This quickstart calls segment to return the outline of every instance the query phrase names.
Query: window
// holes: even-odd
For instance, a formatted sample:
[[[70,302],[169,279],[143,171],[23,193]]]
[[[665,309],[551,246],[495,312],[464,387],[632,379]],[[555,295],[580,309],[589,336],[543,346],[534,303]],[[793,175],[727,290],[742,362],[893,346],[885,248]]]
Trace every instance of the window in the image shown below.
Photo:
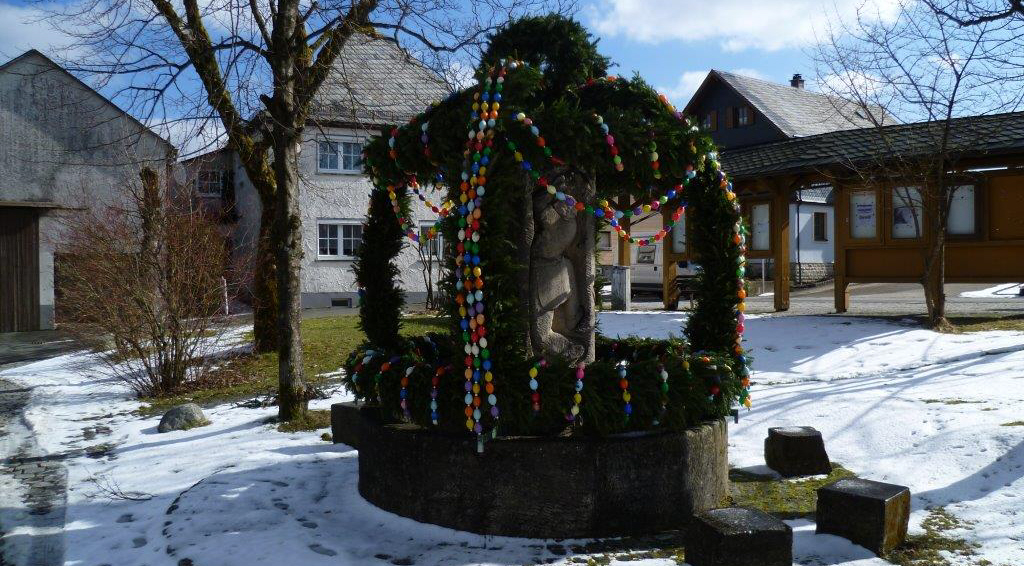
[[[770,240],[771,236],[770,227],[770,203],[759,203],[751,206],[751,216],[750,220],[752,236],[751,241],[751,250],[770,250]]]
[[[320,221],[318,225],[318,258],[325,259],[352,259],[362,239],[362,225],[354,222],[338,222]]]
[[[737,108],[737,114],[736,121],[738,126],[748,126],[751,122],[751,114],[749,106],[741,106]]]
[[[813,230],[814,232],[813,237],[814,241],[823,242],[828,240],[827,213],[825,212],[813,212]]]
[[[851,239],[873,239],[877,237],[877,216],[876,195],[874,191],[858,191],[850,194]]]
[[[703,121],[703,125],[705,129],[709,131],[713,131],[717,130],[717,112],[714,110],[712,110],[707,112],[704,116]]]
[[[892,215],[892,238],[897,239],[913,239],[922,237],[923,207],[920,191],[917,187],[895,187],[892,192]]]
[[[318,171],[325,172],[339,172],[356,173],[361,172],[361,155],[363,147],[361,143],[353,141],[319,141],[318,146]]]
[[[438,259],[442,258],[444,251],[444,243],[443,236],[440,232],[436,234],[434,238],[428,240],[428,232],[435,225],[431,224],[421,224],[420,231],[420,247],[426,246],[426,251],[431,258]]]
[[[195,183],[196,193],[201,196],[212,197],[221,197],[223,188],[223,172],[218,170],[203,170],[198,173]]]
[[[976,226],[975,187],[971,185],[955,186],[952,195],[947,223],[947,233],[951,235],[958,235],[963,236],[976,234]]]
[[[600,250],[607,251],[612,249],[612,236],[610,231],[599,231],[597,239],[597,249]]]
[[[655,245],[647,245],[638,247],[637,264],[655,264],[656,247]]]

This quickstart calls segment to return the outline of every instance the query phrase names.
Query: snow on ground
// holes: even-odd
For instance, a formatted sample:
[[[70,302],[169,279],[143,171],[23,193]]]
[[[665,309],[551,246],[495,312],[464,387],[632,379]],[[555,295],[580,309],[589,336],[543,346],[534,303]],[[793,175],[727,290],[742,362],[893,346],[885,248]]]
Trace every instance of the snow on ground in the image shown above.
[[[998,285],[980,290],[963,292],[959,294],[960,297],[971,298],[1004,298],[1022,297],[1020,291],[1023,284],[1011,283]]]
[[[103,378],[95,356],[77,353],[0,372],[1,377],[35,386],[27,418],[47,450],[57,453],[108,442],[115,445],[106,455],[69,457],[67,564],[175,564],[188,557],[198,565],[303,564],[385,565],[390,563],[490,565],[566,560],[547,547],[552,541],[478,536],[400,518],[375,508],[357,495],[357,453],[346,446],[322,442],[318,433],[284,434],[265,421],[276,411],[222,405],[206,409],[211,426],[157,435],[158,417],[140,418],[121,385]],[[813,425],[823,432],[831,458],[863,477],[908,485],[914,494],[911,530],[919,530],[926,505],[944,505],[960,519],[976,521],[971,530],[952,533],[980,543],[980,556],[999,566],[1024,564],[1024,427],[999,426],[1023,418],[1019,408],[1024,400],[1024,334],[1004,331],[945,336],[895,323],[845,317],[750,317],[746,325],[755,368],[753,406],[730,431],[730,462],[749,469],[763,465],[762,444],[768,426]],[[813,522],[792,521],[797,564],[883,565],[887,563],[839,537],[814,534]],[[601,313],[601,329],[606,335],[631,334],[660,337],[681,333],[683,316],[675,313]],[[111,496],[112,492],[152,497],[139,502]],[[320,409],[346,397],[340,394],[314,405]],[[87,441],[99,424],[110,429]],[[648,566],[673,564],[664,560],[644,560]]]

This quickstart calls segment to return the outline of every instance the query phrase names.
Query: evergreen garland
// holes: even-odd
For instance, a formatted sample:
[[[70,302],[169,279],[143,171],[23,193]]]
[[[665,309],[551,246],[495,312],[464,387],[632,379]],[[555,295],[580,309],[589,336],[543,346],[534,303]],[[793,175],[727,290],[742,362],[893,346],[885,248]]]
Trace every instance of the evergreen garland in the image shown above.
[[[483,414],[484,430],[512,434],[604,434],[663,427],[676,430],[728,413],[734,400],[747,401],[748,369],[740,341],[744,242],[734,193],[718,165],[712,140],[686,120],[640,78],[604,77],[608,64],[581,24],[556,16],[520,19],[493,36],[476,77],[482,82],[509,61],[518,61],[491,90],[501,94],[499,115],[492,126],[494,145],[476,152],[488,157],[486,195],[481,225],[480,265],[485,275],[486,327],[501,420]],[[524,257],[514,242],[524,227],[524,211],[547,177],[568,168],[595,178],[598,201],[627,193],[638,202],[670,207],[688,206],[693,249],[701,268],[696,291],[696,308],[685,331],[688,340],[598,340],[598,360],[586,366],[580,417],[570,422],[566,418],[576,390],[575,370],[562,360],[548,359],[539,374],[540,411],[533,411],[528,373],[538,360],[526,358],[528,304],[523,303]],[[467,134],[481,117],[469,113],[482,89],[459,91],[401,127],[389,130],[366,147],[365,164],[378,189],[374,192],[356,268],[364,299],[359,315],[369,341],[348,358],[345,383],[360,398],[380,405],[389,416],[431,426],[435,410],[440,429],[466,432],[463,332],[458,304],[450,300],[447,312],[451,336],[409,341],[398,338],[399,314],[403,301],[394,262],[404,238],[386,188],[394,187],[399,216],[408,217],[407,184],[439,184],[458,205]],[[454,213],[441,222],[448,263],[455,257],[461,218]],[[624,411],[624,392],[616,364],[627,360],[631,415]],[[602,206],[592,202],[579,204],[581,214],[602,215]],[[443,294],[456,297],[453,277],[442,282]],[[612,135],[622,170],[617,170],[607,136]],[[603,132],[597,115],[610,130]]]

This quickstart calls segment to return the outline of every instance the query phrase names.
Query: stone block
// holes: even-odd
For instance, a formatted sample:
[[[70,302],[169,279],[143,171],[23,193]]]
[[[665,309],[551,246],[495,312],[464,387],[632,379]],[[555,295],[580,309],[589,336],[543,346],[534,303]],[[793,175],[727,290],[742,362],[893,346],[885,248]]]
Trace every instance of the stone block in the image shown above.
[[[802,426],[798,427],[779,427],[769,428],[769,433],[764,444],[765,459],[767,466],[783,476],[788,477],[831,473],[832,469],[823,441],[821,433],[812,427]]]
[[[179,430],[185,430],[210,424],[200,407],[194,403],[187,403],[173,407],[163,415],[157,428],[158,432],[163,433]]]
[[[361,405],[355,402],[345,402],[343,403],[336,403],[331,405],[331,429],[332,439],[334,443],[344,443],[358,450],[359,440],[360,417]]]
[[[711,510],[697,516],[687,532],[685,555],[687,563],[693,566],[792,566],[792,528],[776,517],[758,510],[738,507]]]
[[[907,533],[910,511],[910,490],[903,486],[856,478],[843,479],[818,489],[816,514],[817,532],[840,536],[881,555],[893,549],[904,541]]]

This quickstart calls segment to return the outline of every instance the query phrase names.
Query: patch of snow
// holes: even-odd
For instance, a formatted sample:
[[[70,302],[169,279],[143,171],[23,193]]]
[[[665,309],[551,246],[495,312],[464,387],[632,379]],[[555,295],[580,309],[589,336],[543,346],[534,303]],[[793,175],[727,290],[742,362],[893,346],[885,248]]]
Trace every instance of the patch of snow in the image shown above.
[[[570,560],[546,548],[552,541],[480,536],[416,522],[376,509],[357,494],[357,453],[349,447],[320,441],[320,432],[281,433],[269,422],[276,408],[250,409],[226,404],[203,408],[212,425],[157,435],[159,415],[143,418],[134,412],[139,407],[120,383],[104,376],[102,363],[91,353],[79,352],[5,370],[0,377],[34,387],[26,418],[45,450],[61,454],[105,442],[115,445],[105,457],[93,458],[74,452],[68,458],[67,563],[94,563],[172,565],[187,557],[199,564],[313,564],[379,565],[407,559],[418,565],[493,565]],[[1024,334],[1010,331],[944,335],[898,323],[842,317],[747,317],[747,345],[754,361],[753,411],[742,410],[740,424],[730,424],[730,464],[755,473],[764,473],[763,440],[770,426],[814,426],[822,432],[830,457],[862,477],[908,485],[914,494],[911,530],[918,533],[928,505],[943,505],[960,519],[977,522],[961,535],[980,544],[977,555],[996,564],[1024,564],[1024,427],[1000,426],[1019,419],[1024,387]],[[887,563],[839,537],[815,534],[812,521],[792,521],[796,563],[874,566]],[[685,313],[600,313],[600,324],[605,335],[682,336]],[[144,502],[110,498],[110,488],[152,495]],[[338,390],[329,399],[310,403],[316,409],[351,397]],[[83,430],[100,424],[111,432],[87,441]],[[672,559],[650,559],[629,564],[670,566]]]
[[[1002,299],[1011,298],[1020,298],[1024,299],[1024,295],[1021,294],[1021,289],[1024,285],[1017,283],[1010,283],[1008,284],[1002,284],[980,290],[963,292],[959,294],[960,297],[969,298],[998,298]]]

